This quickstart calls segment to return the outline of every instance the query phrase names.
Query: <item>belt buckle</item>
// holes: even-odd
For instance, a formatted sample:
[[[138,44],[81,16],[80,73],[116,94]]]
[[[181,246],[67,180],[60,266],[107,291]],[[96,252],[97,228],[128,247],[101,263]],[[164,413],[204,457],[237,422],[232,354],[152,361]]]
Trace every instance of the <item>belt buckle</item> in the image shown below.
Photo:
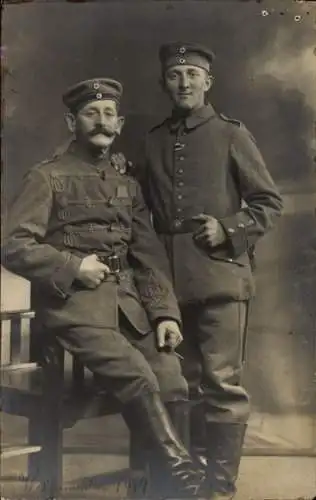
[[[120,263],[120,259],[118,255],[114,254],[108,257],[108,265],[112,274],[117,274],[120,272],[121,268]]]

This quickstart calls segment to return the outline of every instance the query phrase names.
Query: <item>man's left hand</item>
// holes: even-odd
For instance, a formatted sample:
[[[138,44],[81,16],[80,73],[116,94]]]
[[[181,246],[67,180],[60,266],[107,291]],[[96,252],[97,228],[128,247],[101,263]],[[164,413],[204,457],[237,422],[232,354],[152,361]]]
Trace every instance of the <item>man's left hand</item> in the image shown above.
[[[199,214],[191,219],[196,221],[201,222],[201,225],[193,235],[195,242],[207,247],[212,248],[218,246],[226,241],[227,237],[223,228],[219,221],[213,217],[209,215],[203,214]]]
[[[166,348],[174,349],[181,343],[183,339],[179,326],[177,322],[173,320],[162,320],[157,327],[157,334],[158,348]]]

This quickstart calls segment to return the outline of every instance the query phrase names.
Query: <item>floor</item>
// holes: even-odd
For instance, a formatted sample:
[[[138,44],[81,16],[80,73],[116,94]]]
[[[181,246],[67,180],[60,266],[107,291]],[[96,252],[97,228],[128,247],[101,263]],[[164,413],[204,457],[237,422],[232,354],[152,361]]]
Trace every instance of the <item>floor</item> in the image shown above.
[[[128,433],[122,420],[114,415],[101,418],[80,421],[71,429],[64,431],[64,487],[61,499],[113,499],[126,497],[126,483],[123,473],[128,466]],[[241,465],[236,500],[309,500],[316,499],[316,458],[305,456],[298,457],[262,456],[244,456]],[[9,499],[16,500],[27,499],[40,500],[36,483],[31,483],[26,478],[26,456],[3,459],[1,471],[1,500]],[[21,443],[26,430],[26,423],[24,419],[1,414],[3,444]],[[306,422],[301,426],[296,426],[297,436],[301,436],[303,428],[307,429]],[[247,439],[248,448],[252,447],[252,440],[251,429]]]

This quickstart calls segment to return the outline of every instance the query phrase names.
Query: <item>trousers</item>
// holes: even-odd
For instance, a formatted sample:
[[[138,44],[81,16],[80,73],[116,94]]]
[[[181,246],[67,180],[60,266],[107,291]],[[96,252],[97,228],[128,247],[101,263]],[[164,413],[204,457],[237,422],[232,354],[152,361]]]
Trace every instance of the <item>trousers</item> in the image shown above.
[[[245,423],[248,419],[250,411],[249,397],[246,389],[242,386],[241,379],[245,346],[245,331],[248,302],[228,301],[219,301],[209,300],[202,303],[190,304],[182,307],[183,331],[184,340],[179,349],[184,358],[182,368],[189,385],[193,400],[202,404],[206,421],[224,423]]]
[[[166,402],[188,398],[188,385],[183,375],[178,357],[173,352],[162,352],[157,349],[155,333],[152,331],[145,335],[139,333],[129,321],[122,311],[119,311],[119,325],[118,329],[81,326],[75,326],[55,332],[57,341],[94,373],[98,375],[98,379],[106,391],[123,404],[128,403],[143,392],[159,392],[162,400]]]

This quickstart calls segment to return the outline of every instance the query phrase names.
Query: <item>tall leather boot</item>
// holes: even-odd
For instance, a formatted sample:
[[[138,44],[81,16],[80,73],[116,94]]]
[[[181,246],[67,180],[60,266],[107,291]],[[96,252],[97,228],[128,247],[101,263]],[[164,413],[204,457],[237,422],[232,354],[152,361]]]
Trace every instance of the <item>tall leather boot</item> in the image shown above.
[[[187,400],[173,400],[175,401],[166,402],[165,405],[169,415],[172,423],[180,439],[184,445],[189,451],[190,447],[190,402]]]
[[[146,443],[144,449],[150,449],[151,457],[151,466],[154,471],[155,479],[155,484],[159,485],[159,491],[153,492],[156,497],[165,498],[200,498],[204,484],[204,473],[194,464],[189,452],[180,439],[172,423],[165,406],[162,402],[159,394],[146,392],[135,398],[123,408],[123,416],[131,432],[135,437],[142,435],[140,443]]]
[[[145,441],[144,437],[141,433],[142,429],[132,430],[130,429],[129,460],[130,479],[128,485],[127,498],[130,499],[134,498],[138,500],[155,497],[153,493],[155,489],[153,482],[153,475],[150,464],[151,464],[151,451],[149,447],[149,443]]]
[[[141,483],[147,486],[147,492],[144,487],[141,491],[136,491],[135,482],[131,480],[129,491],[129,498],[138,498],[136,499],[146,498],[149,492],[151,497],[154,496],[154,492],[159,489],[159,471],[157,472],[157,467],[153,466],[152,461],[156,460],[144,442],[141,441],[141,436],[137,436],[134,432],[130,434],[130,464],[131,476],[134,478],[141,478]],[[181,441],[188,450],[190,449],[190,402],[187,400],[176,400],[164,403],[176,432]]]
[[[208,459],[207,474],[207,488],[210,488],[209,500],[229,500],[233,498],[236,492],[236,483],[242,451],[246,428],[246,424],[207,422]]]
[[[207,467],[207,437],[206,433],[205,412],[204,402],[198,399],[191,399],[190,418],[190,448],[191,454],[197,463],[200,463],[203,467]]]

